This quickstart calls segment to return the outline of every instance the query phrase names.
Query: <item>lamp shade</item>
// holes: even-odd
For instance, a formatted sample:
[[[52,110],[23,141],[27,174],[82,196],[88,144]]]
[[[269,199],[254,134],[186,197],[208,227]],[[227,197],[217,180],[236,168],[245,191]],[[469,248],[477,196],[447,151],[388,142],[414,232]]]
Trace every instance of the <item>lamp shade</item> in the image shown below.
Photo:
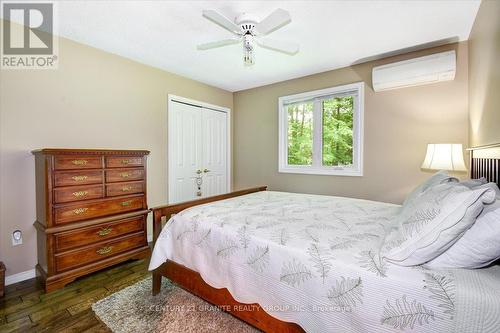
[[[464,161],[463,154],[462,144],[428,144],[427,148],[427,152],[423,163],[421,167],[423,169],[439,170],[460,171],[467,171]]]

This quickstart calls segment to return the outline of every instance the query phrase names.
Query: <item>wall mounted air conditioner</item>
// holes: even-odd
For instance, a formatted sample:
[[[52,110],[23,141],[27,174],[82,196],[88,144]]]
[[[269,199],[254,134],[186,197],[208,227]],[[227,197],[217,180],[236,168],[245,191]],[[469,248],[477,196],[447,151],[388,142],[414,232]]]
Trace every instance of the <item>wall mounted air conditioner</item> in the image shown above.
[[[455,50],[431,55],[393,63],[373,68],[372,75],[373,88],[375,92],[393,89],[435,83],[445,81],[454,80],[456,69],[456,59]]]

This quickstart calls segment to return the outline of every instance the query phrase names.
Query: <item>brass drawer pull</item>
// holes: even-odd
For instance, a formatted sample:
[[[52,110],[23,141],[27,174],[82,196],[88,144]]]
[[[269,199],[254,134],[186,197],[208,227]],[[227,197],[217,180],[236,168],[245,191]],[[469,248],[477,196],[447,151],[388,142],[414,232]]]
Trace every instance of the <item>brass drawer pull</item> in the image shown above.
[[[122,172],[121,174],[120,172],[120,176],[123,178],[127,178],[131,176],[132,174],[129,172]]]
[[[113,248],[112,246],[106,246],[102,248],[101,248],[96,251],[97,254],[101,255],[105,255],[111,253]]]
[[[78,198],[81,197],[86,196],[88,193],[88,191],[77,191],[72,193],[73,195],[74,196]]]
[[[70,177],[75,181],[83,181],[87,179],[89,177],[84,175],[82,176],[76,176]]]
[[[132,161],[134,160],[125,159],[127,160],[121,160],[121,163],[126,165],[134,162]]]
[[[121,192],[127,192],[132,190],[132,187],[131,186],[127,186],[125,188],[124,186],[121,190],[123,191]]]
[[[102,237],[107,235],[111,233],[112,232],[112,228],[108,227],[104,227],[106,228],[103,228],[97,232],[97,235]]]
[[[88,208],[76,208],[78,209],[74,209],[73,212],[73,213],[77,215],[85,213],[88,211]]]
[[[126,206],[130,206],[132,202],[130,199],[129,201],[127,201],[121,202],[121,206],[126,207]]]
[[[77,165],[85,165],[89,162],[86,160],[74,160],[73,159],[72,164]]]

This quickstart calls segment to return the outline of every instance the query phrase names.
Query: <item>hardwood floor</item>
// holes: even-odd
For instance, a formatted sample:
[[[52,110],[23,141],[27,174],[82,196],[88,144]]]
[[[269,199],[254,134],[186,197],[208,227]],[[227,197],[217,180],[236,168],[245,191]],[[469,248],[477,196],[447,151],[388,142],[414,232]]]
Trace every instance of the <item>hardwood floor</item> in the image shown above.
[[[109,332],[106,326],[96,318],[91,308],[93,303],[148,276],[147,266],[149,259],[134,261],[129,261],[78,279],[62,289],[46,294],[37,281],[33,279],[7,286],[5,296],[0,299],[0,332]]]

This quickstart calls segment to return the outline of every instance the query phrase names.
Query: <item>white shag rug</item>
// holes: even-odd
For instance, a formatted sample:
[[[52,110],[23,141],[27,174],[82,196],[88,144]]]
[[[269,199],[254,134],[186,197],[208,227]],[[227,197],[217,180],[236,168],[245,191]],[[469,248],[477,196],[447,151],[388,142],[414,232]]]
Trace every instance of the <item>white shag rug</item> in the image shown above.
[[[161,293],[156,296],[151,296],[151,279],[150,277],[119,291],[93,304],[92,308],[98,318],[110,329],[115,333],[142,332],[188,333],[193,332],[221,333],[225,332],[254,333],[259,331],[240,320],[222,311],[201,299],[174,285],[168,280],[163,277]]]

